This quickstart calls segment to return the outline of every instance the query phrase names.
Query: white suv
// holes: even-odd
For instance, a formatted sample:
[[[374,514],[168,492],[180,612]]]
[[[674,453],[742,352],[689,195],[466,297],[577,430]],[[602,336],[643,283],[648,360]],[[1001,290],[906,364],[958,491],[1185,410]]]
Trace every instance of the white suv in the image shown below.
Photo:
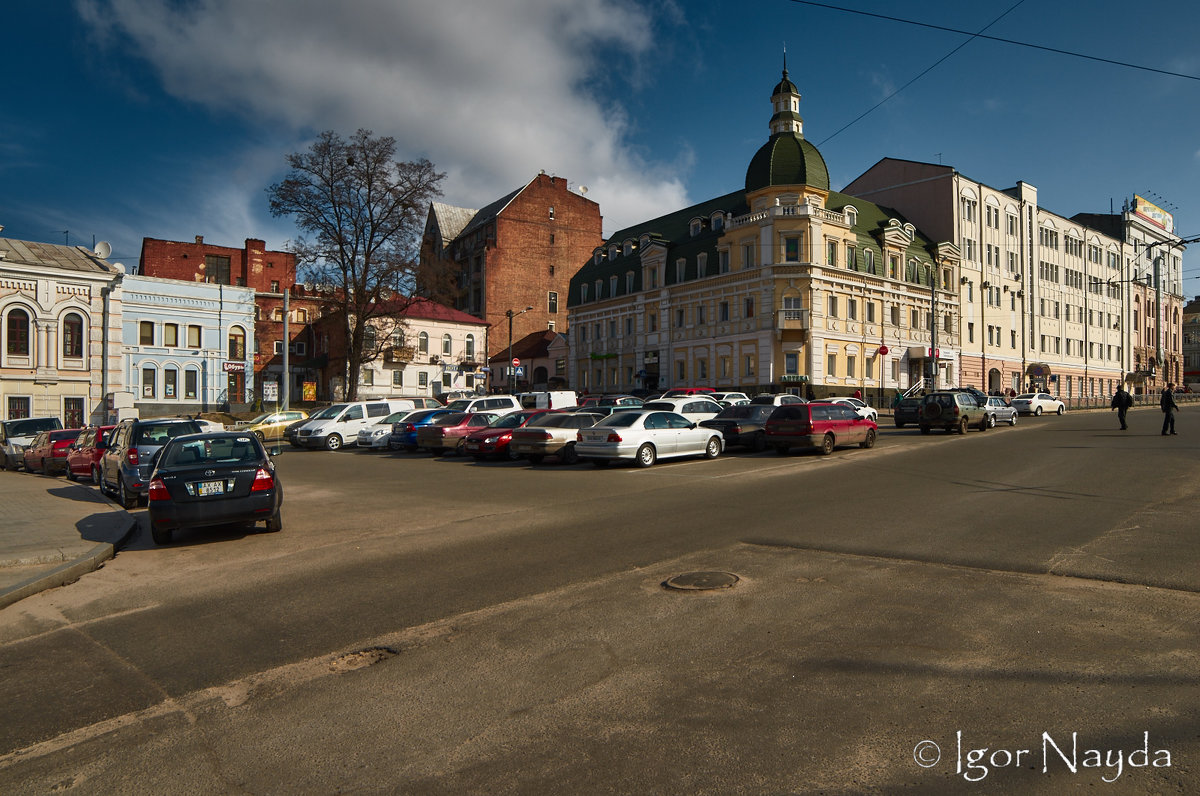
[[[644,410],[654,410],[675,412],[682,415],[694,423],[714,418],[725,408],[719,403],[706,395],[697,395],[680,397],[662,398],[647,402],[637,409]]]
[[[462,398],[448,402],[445,408],[451,411],[471,413],[480,412],[489,412],[499,415],[506,415],[515,411],[519,411],[523,408],[519,400],[514,395],[491,395],[472,398]]]

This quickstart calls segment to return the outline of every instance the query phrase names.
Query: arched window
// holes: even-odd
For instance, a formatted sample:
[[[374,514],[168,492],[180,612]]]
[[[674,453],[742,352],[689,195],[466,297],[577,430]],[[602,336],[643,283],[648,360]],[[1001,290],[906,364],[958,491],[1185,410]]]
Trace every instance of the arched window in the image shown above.
[[[427,332],[421,331],[418,336],[418,352],[422,354],[428,354],[429,350],[429,336]]]
[[[83,342],[83,335],[84,325],[82,317],[76,313],[70,313],[64,317],[62,328],[62,355],[66,358],[82,358],[84,349]]]
[[[11,356],[30,356],[30,316],[24,309],[17,308],[10,311],[7,318],[6,331],[6,353]]]
[[[475,352],[475,339],[473,335],[469,334],[466,336],[465,347],[465,352],[467,357],[473,359]]]
[[[228,339],[228,358],[231,360],[245,360],[245,332],[239,327],[231,327]]]
[[[451,337],[448,333],[443,335],[442,340],[442,355],[448,356],[451,355],[452,345]]]

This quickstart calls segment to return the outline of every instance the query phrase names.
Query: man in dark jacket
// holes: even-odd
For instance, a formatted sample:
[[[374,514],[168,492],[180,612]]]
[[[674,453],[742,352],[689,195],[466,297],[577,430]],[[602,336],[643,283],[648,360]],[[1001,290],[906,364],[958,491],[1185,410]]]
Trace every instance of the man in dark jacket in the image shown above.
[[[1164,414],[1164,420],[1161,435],[1176,435],[1174,414],[1179,408],[1175,402],[1173,396],[1174,385],[1169,383],[1162,392],[1160,399],[1160,406]]]
[[[1117,411],[1121,430],[1127,430],[1126,416],[1127,410],[1133,405],[1133,399],[1129,392],[1125,390],[1124,385],[1120,385],[1112,400],[1112,408]]]

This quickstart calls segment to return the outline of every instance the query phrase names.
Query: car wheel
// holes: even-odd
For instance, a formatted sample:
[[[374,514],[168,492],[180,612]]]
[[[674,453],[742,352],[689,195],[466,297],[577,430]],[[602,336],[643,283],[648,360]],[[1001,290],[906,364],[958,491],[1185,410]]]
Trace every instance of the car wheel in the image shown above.
[[[1039,406],[1034,409],[1033,414],[1036,416],[1041,416],[1043,409]]]
[[[705,449],[705,457],[709,459],[715,459],[720,455],[722,446],[719,438],[715,436],[709,439]]]
[[[1057,409],[1056,414],[1060,416],[1064,415],[1065,407],[1060,405]]]
[[[65,471],[65,476],[68,481],[73,482],[77,480],[74,472],[72,468],[68,465]]]
[[[874,447],[876,440],[876,433],[875,429],[868,429],[866,437],[863,442],[860,443],[860,448],[869,449]]]
[[[540,464],[545,457],[541,454],[530,454],[525,457],[532,465]],[[563,457],[563,462],[568,463],[565,449],[564,448]]]
[[[579,459],[574,443],[569,443],[560,451],[560,459],[564,465],[574,465]]]
[[[331,434],[326,438],[325,445],[326,450],[335,451],[342,447],[342,439],[340,435],[336,434]]]
[[[984,421],[981,425],[981,430],[985,431],[994,428],[996,424],[996,416],[992,414],[987,414],[984,419]]]
[[[920,432],[927,435],[931,433],[931,427],[926,425],[920,425]]]
[[[136,494],[130,494],[123,478],[118,476],[118,490],[117,501],[125,510],[135,508],[139,499]]]
[[[967,418],[964,417],[959,420],[957,427],[957,433],[963,435],[967,433],[969,423]]]
[[[638,450],[636,456],[636,461],[639,467],[648,467],[656,463],[657,457],[654,446],[648,443],[644,443]]]
[[[834,436],[830,433],[825,433],[820,450],[822,455],[829,455],[833,453],[835,445],[835,441]]]
[[[173,529],[169,528],[158,528],[152,526],[151,531],[152,539],[156,545],[166,545],[172,543],[173,533]]]
[[[265,437],[261,431],[255,430],[253,433],[260,443],[265,442]]]
[[[104,491],[99,469],[97,466],[93,466],[91,471],[92,481],[93,485],[100,487],[102,492]]]
[[[1018,413],[1014,412],[1009,419],[1009,423],[1010,427],[1016,425],[1017,421]]]
[[[265,522],[265,532],[278,532],[282,530],[282,525],[281,510],[277,508],[273,515]]]

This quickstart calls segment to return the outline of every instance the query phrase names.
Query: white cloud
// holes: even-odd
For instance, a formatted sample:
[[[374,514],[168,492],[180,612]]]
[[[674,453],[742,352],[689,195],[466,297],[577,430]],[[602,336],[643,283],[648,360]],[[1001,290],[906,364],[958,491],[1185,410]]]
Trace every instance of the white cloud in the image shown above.
[[[675,164],[648,163],[629,145],[625,114],[605,96],[639,71],[639,63],[651,55],[655,20],[633,0],[495,0],[431,2],[292,0],[285,6],[262,0],[202,0],[182,6],[153,0],[77,0],[78,7],[101,41],[114,48],[126,43],[154,67],[167,91],[178,98],[257,121],[261,126],[284,125],[292,139],[328,128],[346,135],[361,127],[396,137],[403,158],[427,157],[447,175],[444,201],[469,206],[481,206],[525,183],[542,169],[590,188],[588,196],[601,204],[606,231],[685,206],[688,198]]]

